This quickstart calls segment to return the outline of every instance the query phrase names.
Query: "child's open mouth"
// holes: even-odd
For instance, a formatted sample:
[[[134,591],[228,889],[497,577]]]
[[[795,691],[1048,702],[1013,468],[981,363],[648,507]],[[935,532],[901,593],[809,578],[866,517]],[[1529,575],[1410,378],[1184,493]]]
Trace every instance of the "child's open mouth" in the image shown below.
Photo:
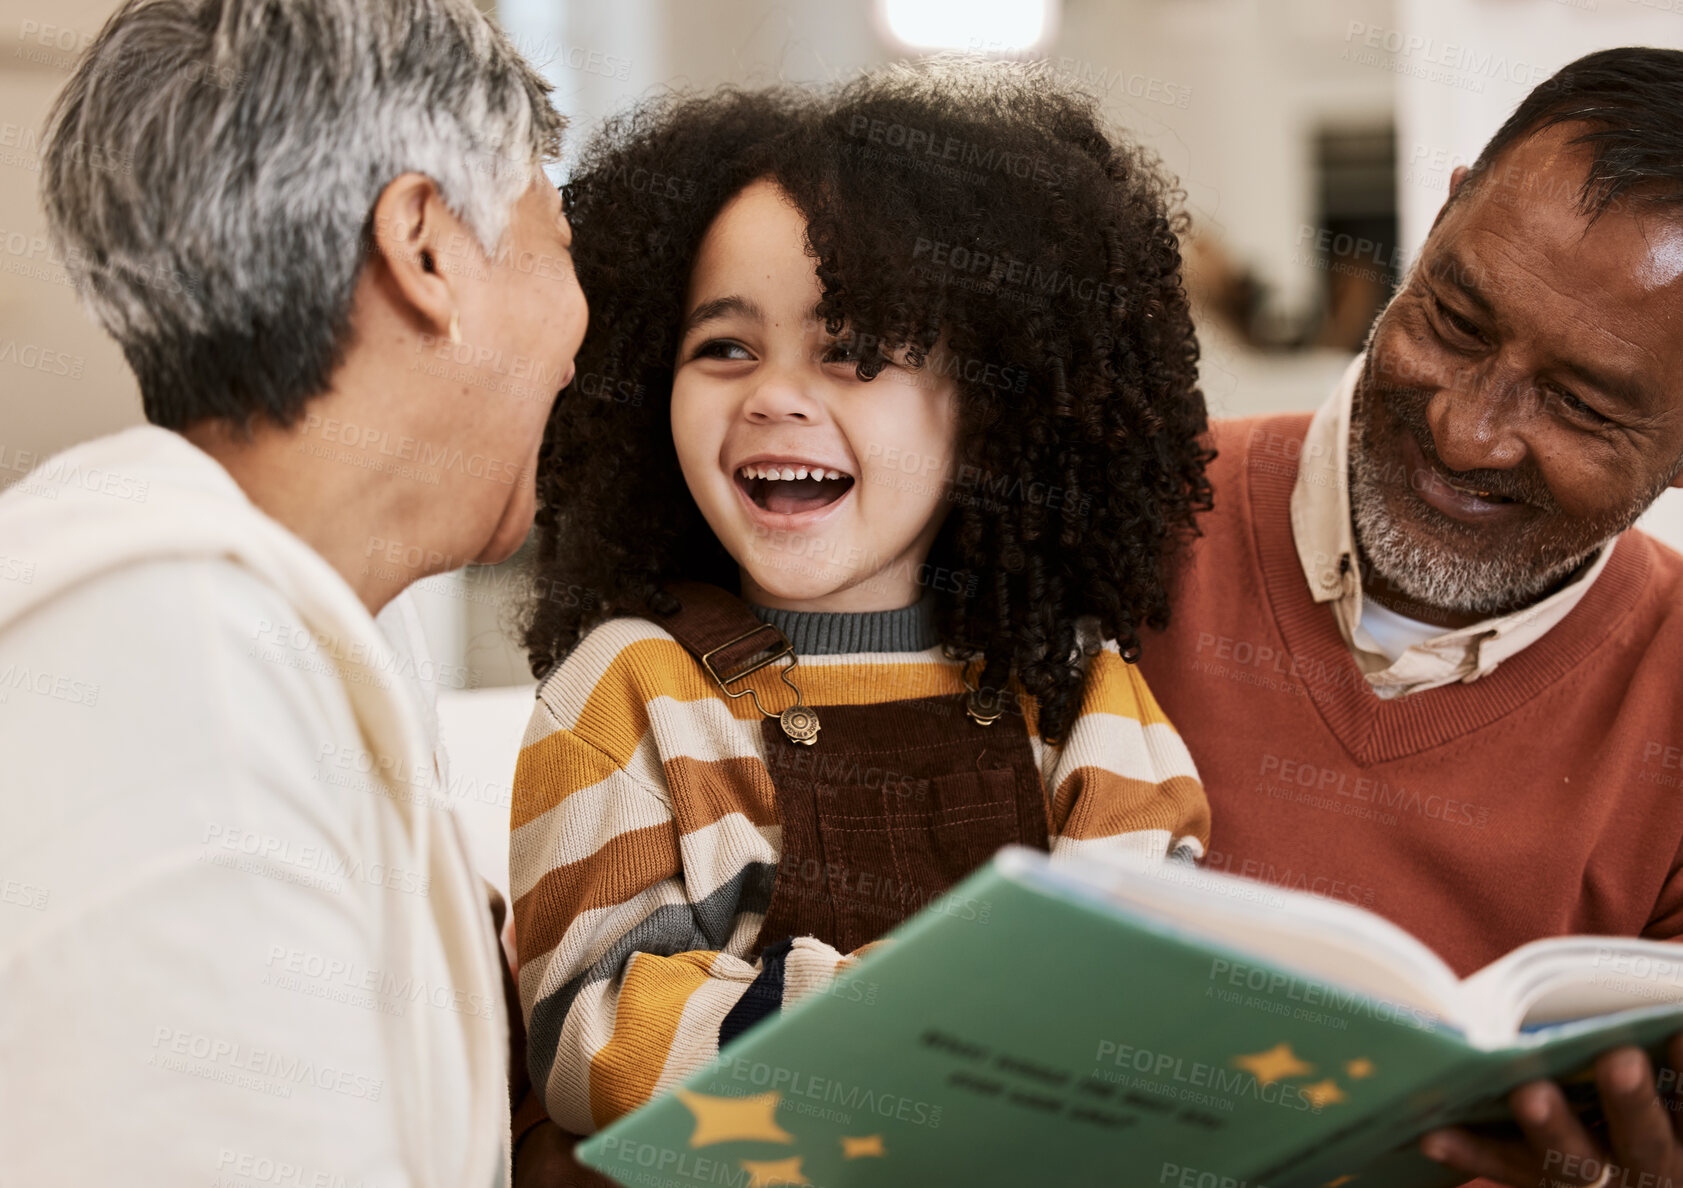
[[[855,482],[851,476],[833,469],[792,463],[748,464],[738,468],[735,475],[736,483],[756,506],[777,514],[796,514],[818,510],[839,500]]]

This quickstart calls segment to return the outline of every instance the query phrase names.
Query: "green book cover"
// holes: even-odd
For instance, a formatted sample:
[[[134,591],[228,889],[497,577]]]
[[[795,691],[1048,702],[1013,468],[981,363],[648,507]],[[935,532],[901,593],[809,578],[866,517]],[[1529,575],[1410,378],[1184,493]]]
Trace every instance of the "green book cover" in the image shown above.
[[[1683,968],[1671,946],[1612,938],[1560,938],[1527,946],[1462,983],[1413,937],[1355,907],[1186,867],[1053,863],[1043,854],[1013,847],[913,918],[832,985],[742,1036],[682,1085],[579,1144],[578,1158],[624,1184],[643,1188],[898,1185],[1162,1185],[1183,1188],[1377,1188],[1458,1183],[1459,1177],[1413,1153],[1413,1139],[1437,1124],[1498,1117],[1506,1090],[1540,1076],[1573,1078],[1604,1048],[1629,1041],[1653,1048],[1683,1023]]]

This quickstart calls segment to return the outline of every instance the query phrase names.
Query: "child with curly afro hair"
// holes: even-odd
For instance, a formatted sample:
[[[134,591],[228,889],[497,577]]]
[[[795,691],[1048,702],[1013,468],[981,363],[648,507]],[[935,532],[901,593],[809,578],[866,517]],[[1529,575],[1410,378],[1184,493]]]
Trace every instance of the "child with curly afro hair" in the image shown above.
[[[1004,844],[1034,845],[1054,855],[1198,859],[1208,838],[1208,809],[1190,757],[1133,666],[1141,625],[1166,622],[1170,576],[1210,501],[1206,428],[1170,189],[1151,159],[1106,127],[1093,102],[1028,67],[950,62],[877,70],[824,95],[779,88],[661,101],[613,121],[588,145],[565,192],[593,322],[540,454],[536,596],[525,638],[541,688],[516,771],[511,867],[529,1071],[552,1119],[574,1134],[592,1131],[694,1071],[752,1023],[828,982],[842,964],[916,910],[975,911],[949,889]]]

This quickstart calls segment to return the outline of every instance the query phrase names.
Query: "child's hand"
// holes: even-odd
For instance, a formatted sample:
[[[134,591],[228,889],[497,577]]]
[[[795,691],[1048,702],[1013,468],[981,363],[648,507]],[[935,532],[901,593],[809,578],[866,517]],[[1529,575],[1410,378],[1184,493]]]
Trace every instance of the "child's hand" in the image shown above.
[[[892,943],[892,938],[882,938],[862,946],[845,956],[839,964],[837,970],[838,974],[846,971],[852,965],[869,953],[881,947],[886,946]]]

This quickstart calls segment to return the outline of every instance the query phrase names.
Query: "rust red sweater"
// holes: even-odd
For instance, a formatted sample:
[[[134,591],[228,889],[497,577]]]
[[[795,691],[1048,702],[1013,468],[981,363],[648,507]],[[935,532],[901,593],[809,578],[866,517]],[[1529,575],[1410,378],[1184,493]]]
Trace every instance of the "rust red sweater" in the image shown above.
[[[1206,785],[1214,821],[1208,867],[1354,902],[1389,918],[1426,942],[1464,976],[1530,939],[1572,933],[1678,938],[1683,925],[1683,557],[1633,529],[1619,540],[1610,564],[1565,621],[1484,678],[1383,702],[1370,691],[1344,644],[1329,607],[1312,601],[1288,520],[1297,451],[1278,445],[1304,439],[1307,414],[1217,424],[1211,476],[1217,503],[1179,588],[1170,631],[1146,638],[1141,662],[1150,686],[1187,743]]]

